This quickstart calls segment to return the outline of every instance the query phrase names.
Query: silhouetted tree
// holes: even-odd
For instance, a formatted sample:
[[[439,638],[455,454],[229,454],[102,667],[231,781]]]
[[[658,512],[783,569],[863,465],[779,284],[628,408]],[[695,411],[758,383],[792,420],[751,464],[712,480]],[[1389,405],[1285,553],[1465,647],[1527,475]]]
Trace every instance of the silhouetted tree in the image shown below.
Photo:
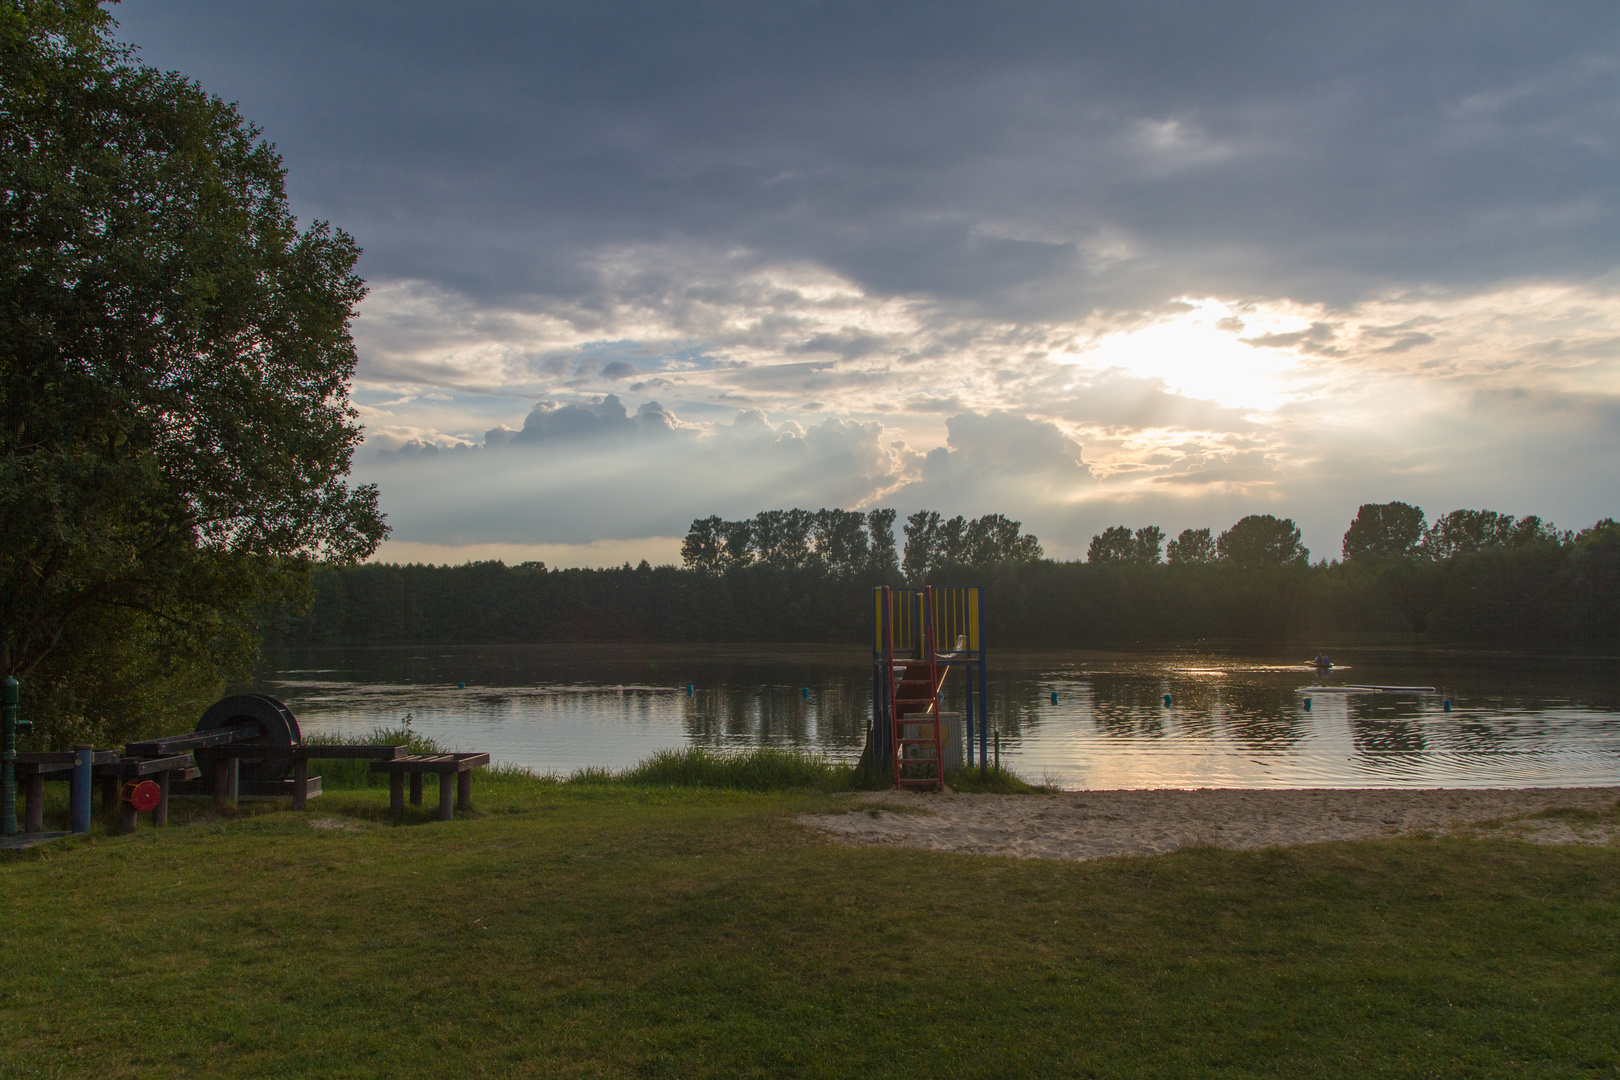
[[[1301,543],[1301,532],[1292,519],[1280,519],[1270,515],[1248,515],[1218,537],[1216,547],[1220,559],[1243,565],[1283,565],[1308,562],[1309,552]]]
[[[1110,562],[1126,562],[1133,561],[1135,546],[1134,538],[1131,530],[1125,526],[1115,526],[1106,529],[1101,533],[1093,536],[1087,549],[1087,562],[1093,563]]]
[[[897,512],[892,509],[875,509],[867,513],[867,530],[869,538],[869,547],[867,565],[868,569],[882,573],[894,572],[899,567],[894,529]]]
[[[1408,556],[1418,553],[1418,547],[1424,535],[1425,517],[1422,509],[1402,502],[1393,502],[1385,504],[1363,504],[1343,537],[1342,553],[1345,560],[1368,555],[1391,556]]]
[[[1194,529],[1189,528],[1182,531],[1176,539],[1170,541],[1166,549],[1166,562],[1179,565],[1212,563],[1217,557],[1215,542],[1210,528]]]

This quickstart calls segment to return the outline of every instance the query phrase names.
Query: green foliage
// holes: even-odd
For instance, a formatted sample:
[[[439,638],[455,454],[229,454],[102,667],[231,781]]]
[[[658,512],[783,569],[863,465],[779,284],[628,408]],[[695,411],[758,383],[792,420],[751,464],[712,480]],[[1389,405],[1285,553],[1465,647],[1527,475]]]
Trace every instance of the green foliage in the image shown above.
[[[967,766],[948,772],[946,785],[952,790],[959,793],[988,794],[1037,794],[1057,790],[1041,785],[1032,785],[1009,768]]]
[[[849,785],[850,767],[804,751],[766,747],[731,753],[713,751],[699,746],[659,751],[637,765],[613,776],[613,782],[641,786],[695,787],[755,791],[808,791],[831,792],[845,790]]]
[[[1166,561],[1172,564],[1188,565],[1210,563],[1215,561],[1217,557],[1216,545],[1211,530],[1207,528],[1195,529],[1190,528],[1182,531],[1177,538],[1170,541],[1166,548]]]
[[[1241,565],[1255,566],[1306,563],[1310,553],[1301,543],[1301,532],[1292,519],[1280,519],[1270,515],[1250,515],[1241,519],[1217,538],[1216,546],[1219,558]]]
[[[110,40],[108,15],[93,2],[6,4],[0,24],[0,367],[0,671],[22,679],[26,705],[53,742],[90,730],[116,739],[160,721],[166,708],[148,709],[134,683],[153,678],[185,699],[244,671],[253,654],[252,612],[299,596],[307,559],[351,560],[371,553],[384,531],[372,487],[349,490],[343,480],[360,433],[346,395],[355,355],[347,326],[364,287],[352,271],[359,251],[349,237],[320,223],[300,232],[287,207],[281,160],[233,108],[176,74],[151,70]]]
[[[1420,508],[1401,502],[1393,502],[1385,504],[1363,504],[1343,537],[1342,554],[1346,561],[1359,557],[1376,556],[1409,556],[1417,553],[1425,532],[1425,516]]]
[[[1165,533],[1155,525],[1137,529],[1134,533],[1126,526],[1115,526],[1107,529],[1092,538],[1087,553],[1087,562],[1119,562],[1149,565],[1159,563]]]
[[[755,566],[778,570],[819,569],[838,576],[894,571],[896,563],[893,530],[895,510],[876,510],[866,513],[826,508],[813,512],[798,509],[766,511],[744,521],[726,521],[717,516],[694,520],[681,547],[684,567],[706,574],[723,574]]]
[[[1011,520],[1000,514],[990,514],[970,521],[960,515],[947,520],[935,511],[920,511],[909,516],[904,528],[905,538],[903,569],[908,580],[918,582],[936,574],[962,568],[1033,562],[1043,558],[1044,552],[1035,536],[1021,532],[1021,522]]]

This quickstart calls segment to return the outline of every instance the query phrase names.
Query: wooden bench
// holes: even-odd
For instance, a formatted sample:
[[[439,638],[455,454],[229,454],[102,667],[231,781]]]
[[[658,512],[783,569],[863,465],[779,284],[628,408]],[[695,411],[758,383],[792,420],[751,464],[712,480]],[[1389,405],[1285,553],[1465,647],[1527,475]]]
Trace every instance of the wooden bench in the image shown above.
[[[188,785],[181,793],[193,796],[210,796],[221,804],[292,797],[294,810],[305,810],[309,799],[322,794],[321,777],[309,775],[309,761],[319,759],[393,759],[403,756],[407,748],[403,745],[361,745],[305,744],[293,746],[269,746],[238,742],[211,745],[194,751],[197,757],[219,765],[211,768],[212,782],[210,790],[204,790],[202,784]],[[244,759],[276,758],[292,761],[293,777],[281,780],[241,780],[239,764]]]
[[[405,803],[404,785],[406,777],[410,777],[410,801],[413,806],[422,806],[423,775],[435,772],[439,778],[439,821],[452,821],[455,806],[470,808],[472,769],[489,764],[491,755],[482,752],[464,753],[406,755],[390,760],[373,761],[369,768],[372,772],[387,772],[390,777],[390,807],[396,818],[403,816]],[[456,780],[453,798],[451,782],[453,776]]]

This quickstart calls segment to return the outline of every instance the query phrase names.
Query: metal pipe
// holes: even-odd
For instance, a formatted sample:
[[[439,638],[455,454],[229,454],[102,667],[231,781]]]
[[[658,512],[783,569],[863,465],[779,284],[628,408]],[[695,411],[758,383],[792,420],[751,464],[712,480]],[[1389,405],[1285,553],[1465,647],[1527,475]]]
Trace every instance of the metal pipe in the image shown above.
[[[75,758],[71,786],[71,800],[72,830],[76,835],[89,832],[92,815],[92,795],[94,750],[93,746],[81,744],[74,747]]]

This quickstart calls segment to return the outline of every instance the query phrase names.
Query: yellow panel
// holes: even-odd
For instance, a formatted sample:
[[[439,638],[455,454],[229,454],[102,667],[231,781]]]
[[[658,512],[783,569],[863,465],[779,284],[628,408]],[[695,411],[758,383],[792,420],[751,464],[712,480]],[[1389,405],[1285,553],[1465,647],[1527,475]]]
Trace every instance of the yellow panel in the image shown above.
[[[967,628],[969,648],[975,651],[980,649],[979,594],[979,589],[968,589],[967,594],[967,614],[968,628]]]

